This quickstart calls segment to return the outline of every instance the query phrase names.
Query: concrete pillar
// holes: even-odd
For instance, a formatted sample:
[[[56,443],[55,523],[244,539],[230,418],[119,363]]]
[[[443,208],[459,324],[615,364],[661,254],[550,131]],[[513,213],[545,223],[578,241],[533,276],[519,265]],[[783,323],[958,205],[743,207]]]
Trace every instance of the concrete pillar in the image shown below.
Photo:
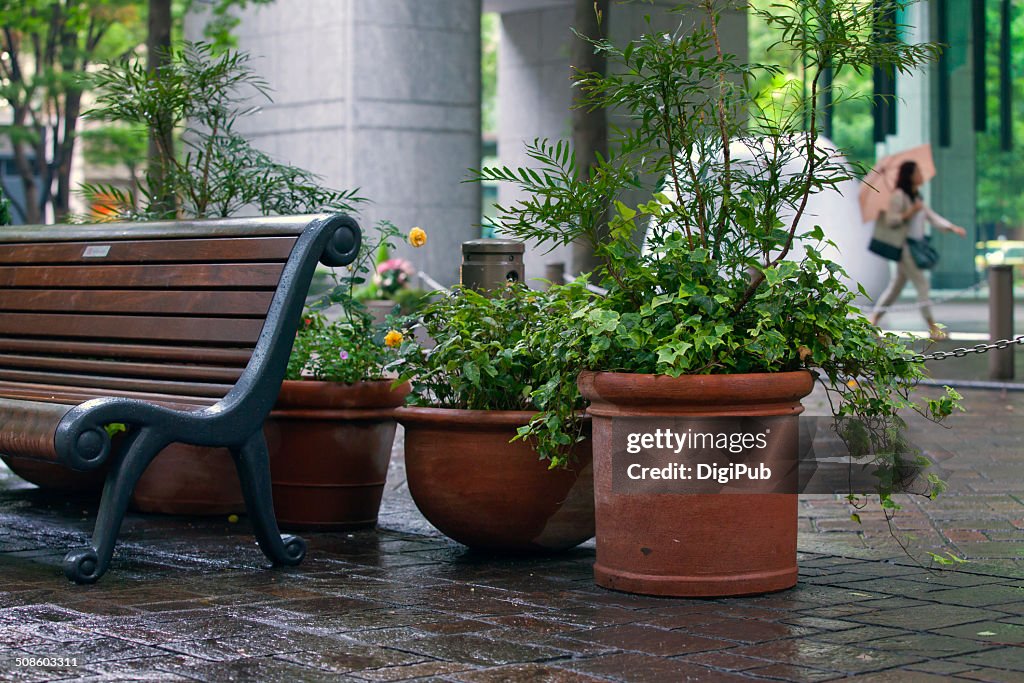
[[[479,236],[480,187],[461,183],[480,162],[480,0],[280,0],[266,5],[249,6],[236,30],[239,47],[253,54],[255,66],[271,85],[274,103],[263,106],[264,112],[240,121],[239,130],[270,155],[320,174],[326,186],[359,189],[372,202],[363,208],[359,219],[366,229],[384,218],[405,229],[419,224],[428,234],[427,246],[412,253],[408,246],[399,252],[444,285],[458,282],[460,243]]]
[[[897,74],[897,97],[895,101],[897,134],[887,136],[886,142],[876,144],[876,158],[881,159],[887,155],[932,142],[932,122],[930,100],[932,89],[930,70],[924,69],[908,74]],[[839,246],[840,260],[853,280],[863,286],[873,300],[877,300],[885,288],[895,267],[894,263],[870,253],[866,249],[873,223],[845,235],[830,236]],[[910,6],[896,21],[905,27],[902,39],[908,43],[921,43],[931,39],[929,3],[919,3]],[[938,193],[933,193],[932,182],[924,186],[923,193],[929,204]],[[868,310],[873,306],[858,296],[858,302]],[[904,290],[904,296],[911,292],[911,286]]]
[[[950,143],[948,147],[940,146],[938,125],[939,115],[938,89],[935,84],[940,66],[932,67],[933,84],[930,100],[933,125],[931,133],[938,177],[930,183],[931,205],[936,211],[967,231],[966,239],[938,231],[933,235],[934,244],[941,254],[941,259],[932,272],[932,288],[961,289],[975,282],[974,245],[977,240],[976,212],[977,200],[976,181],[976,140],[973,117],[973,70],[971,40],[971,3],[948,2],[948,47],[945,53],[950,76]],[[933,8],[931,22],[933,39],[938,35],[936,13]]]
[[[499,125],[498,146],[500,164],[512,167],[532,165],[525,153],[525,144],[539,138],[571,140],[572,134],[571,108],[574,92],[571,87],[570,55],[574,17],[572,0],[485,0],[484,10],[501,12],[501,29],[498,74]],[[648,30],[675,28],[681,19],[680,15],[669,15],[665,10],[679,5],[678,0],[657,0],[652,3],[612,3],[607,19],[611,38],[620,45]],[[743,12],[729,12],[722,19],[723,48],[744,59],[747,52],[747,19]],[[531,246],[526,255],[527,279],[545,277],[545,264],[557,262],[572,263],[571,248],[559,248],[549,254]],[[516,188],[504,183],[499,188],[499,204],[513,204],[518,196]],[[652,23],[650,29],[643,18],[651,14]]]

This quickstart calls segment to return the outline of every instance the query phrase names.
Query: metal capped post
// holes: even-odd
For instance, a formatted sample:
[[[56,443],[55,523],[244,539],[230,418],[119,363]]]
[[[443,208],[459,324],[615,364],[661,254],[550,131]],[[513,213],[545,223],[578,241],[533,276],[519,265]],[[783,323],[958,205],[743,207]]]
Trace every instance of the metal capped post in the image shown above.
[[[524,280],[525,274],[523,256],[525,249],[524,242],[505,239],[486,238],[467,241],[462,244],[462,252],[463,256],[460,281],[463,286],[480,290],[488,290],[502,287],[508,282],[520,282]]]
[[[991,341],[1002,339],[1012,339],[1014,334],[1013,268],[1009,265],[998,265],[989,267],[989,321]],[[989,357],[989,378],[995,380],[1006,380],[1014,378],[1014,348],[1010,348],[994,350]]]

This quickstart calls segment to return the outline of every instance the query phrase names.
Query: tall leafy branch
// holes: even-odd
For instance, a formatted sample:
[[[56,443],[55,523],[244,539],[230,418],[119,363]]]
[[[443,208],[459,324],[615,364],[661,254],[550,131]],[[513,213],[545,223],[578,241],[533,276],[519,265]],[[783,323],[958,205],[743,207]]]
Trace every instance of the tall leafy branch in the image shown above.
[[[892,510],[901,470],[914,454],[903,436],[901,411],[914,410],[938,422],[958,407],[956,392],[919,405],[911,395],[923,371],[896,337],[880,335],[856,307],[842,267],[825,256],[827,221],[807,227],[809,197],[836,188],[854,174],[841,152],[822,142],[818,130],[822,110],[858,96],[845,91],[829,98],[824,69],[868,71],[878,65],[906,73],[936,58],[940,46],[876,40],[878,33],[899,33],[892,18],[911,3],[898,0],[794,0],[747,7],[778,36],[774,51],[791,51],[794,63],[806,64],[808,88],[778,82],[779,67],[746,62],[728,51],[722,39],[722,12],[743,6],[730,0],[701,0],[673,8],[677,22],[672,30],[658,30],[650,20],[646,33],[622,47],[602,38],[590,43],[609,60],[607,72],[576,72],[580,106],[611,111],[618,122],[608,154],[588,167],[580,167],[567,143],[536,140],[527,147],[532,167],[481,169],[478,178],[516,185],[520,199],[498,208],[502,232],[549,246],[589,240],[601,262],[592,275],[607,292],[555,313],[534,331],[534,346],[556,350],[541,360],[550,375],[565,378],[567,366],[604,371],[665,375],[772,373],[807,369],[815,371],[832,396],[837,429],[855,457],[870,458],[885,473],[879,493],[885,508]],[[577,391],[570,381],[550,385],[544,411],[525,432],[543,441],[549,420],[567,419]],[[751,88],[756,83],[770,83],[769,93]],[[942,487],[934,478],[932,493]]]
[[[351,210],[361,200],[356,190],[334,190],[321,186],[319,176],[297,167],[279,162],[253,146],[236,128],[239,119],[259,112],[259,101],[269,101],[269,84],[251,69],[249,54],[229,49],[218,52],[210,43],[188,43],[172,51],[166,63],[154,73],[138,57],[112,63],[92,77],[97,103],[86,115],[108,122],[142,127],[149,131],[159,157],[138,184],[138,196],[115,187],[89,184],[82,188],[90,202],[112,214],[136,219],[227,217],[248,209],[267,215]],[[183,150],[176,150],[175,139],[180,139]]]

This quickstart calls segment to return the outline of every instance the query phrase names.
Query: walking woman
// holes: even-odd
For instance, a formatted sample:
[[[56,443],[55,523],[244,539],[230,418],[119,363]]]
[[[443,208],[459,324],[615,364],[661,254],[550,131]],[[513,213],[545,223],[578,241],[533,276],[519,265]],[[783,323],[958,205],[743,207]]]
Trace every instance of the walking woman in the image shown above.
[[[877,326],[885,311],[898,297],[909,279],[916,290],[921,312],[929,328],[930,336],[933,340],[941,340],[948,336],[936,325],[930,306],[924,303],[929,299],[929,286],[927,275],[915,262],[910,247],[905,243],[906,238],[924,240],[924,225],[926,220],[935,228],[965,237],[967,232],[936,213],[926,205],[920,195],[919,189],[923,182],[923,176],[916,162],[906,160],[899,168],[898,179],[887,210],[878,220],[884,220],[890,229],[903,232],[902,253],[894,274],[887,288],[881,296],[871,316],[871,322]]]

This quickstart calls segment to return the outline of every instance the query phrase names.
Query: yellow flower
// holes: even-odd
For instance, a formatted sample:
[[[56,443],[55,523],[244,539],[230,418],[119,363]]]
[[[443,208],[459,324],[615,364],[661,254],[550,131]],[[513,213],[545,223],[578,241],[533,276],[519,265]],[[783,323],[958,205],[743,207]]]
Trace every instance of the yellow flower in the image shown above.
[[[403,340],[403,336],[398,330],[392,330],[387,333],[384,339],[386,346],[394,348],[399,346]]]
[[[421,228],[417,226],[412,228],[409,233],[408,238],[409,241],[412,246],[417,248],[423,246],[427,240],[426,232]]]
[[[847,386],[851,388],[851,389],[855,389],[858,388],[858,382],[854,379],[851,378],[847,383]]]

